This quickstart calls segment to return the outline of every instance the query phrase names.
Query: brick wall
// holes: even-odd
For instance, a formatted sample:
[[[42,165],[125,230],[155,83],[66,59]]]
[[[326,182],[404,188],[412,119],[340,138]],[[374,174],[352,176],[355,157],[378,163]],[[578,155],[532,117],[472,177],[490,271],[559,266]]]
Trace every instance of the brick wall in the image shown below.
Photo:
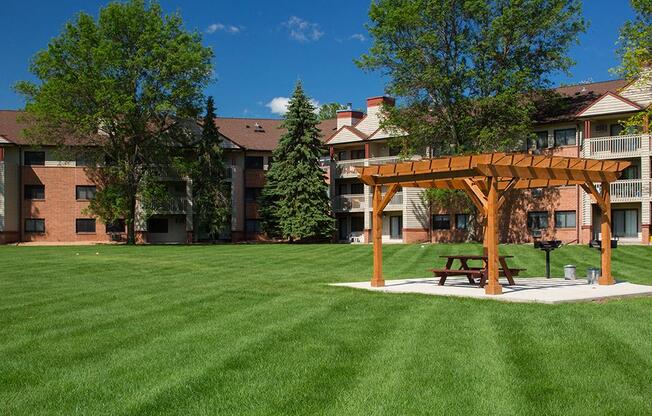
[[[45,234],[23,233],[23,241],[71,242],[96,241],[110,241],[110,236],[106,234],[104,224],[97,220],[95,233],[76,234],[75,223],[76,218],[89,218],[90,216],[81,212],[88,206],[88,201],[76,201],[76,185],[93,185],[83,168],[73,167],[31,166],[22,166],[23,182],[20,192],[20,197],[23,198],[24,185],[34,185],[41,184],[45,186],[45,200],[23,200],[21,227],[24,231],[24,219],[29,218],[38,218],[45,219]]]

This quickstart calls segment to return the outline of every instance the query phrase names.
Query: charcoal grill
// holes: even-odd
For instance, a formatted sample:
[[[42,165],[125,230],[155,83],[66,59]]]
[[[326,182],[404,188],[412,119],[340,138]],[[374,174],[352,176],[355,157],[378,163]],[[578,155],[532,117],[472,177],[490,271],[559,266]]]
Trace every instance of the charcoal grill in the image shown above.
[[[550,279],[550,252],[558,248],[562,245],[562,241],[558,240],[534,240],[534,248],[539,249],[546,252],[546,278]]]

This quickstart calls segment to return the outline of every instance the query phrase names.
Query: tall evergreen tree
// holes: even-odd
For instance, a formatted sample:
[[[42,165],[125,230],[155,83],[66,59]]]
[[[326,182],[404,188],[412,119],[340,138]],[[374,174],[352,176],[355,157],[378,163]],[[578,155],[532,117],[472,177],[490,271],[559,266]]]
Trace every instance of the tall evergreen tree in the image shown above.
[[[271,237],[279,237],[292,241],[330,238],[334,233],[334,219],[331,212],[324,173],[319,164],[321,149],[320,133],[315,109],[304,92],[301,83],[298,82],[290,102],[282,127],[287,130],[273,154],[273,163],[267,175],[267,181],[262,193],[261,204],[262,228]]]
[[[230,217],[230,193],[225,180],[225,168],[223,160],[223,150],[221,146],[221,139],[214,121],[215,117],[215,109],[213,97],[208,97],[201,138],[196,147],[196,157],[191,163],[191,177],[193,181],[193,193],[195,230],[207,232],[211,240],[215,240],[227,225]]]

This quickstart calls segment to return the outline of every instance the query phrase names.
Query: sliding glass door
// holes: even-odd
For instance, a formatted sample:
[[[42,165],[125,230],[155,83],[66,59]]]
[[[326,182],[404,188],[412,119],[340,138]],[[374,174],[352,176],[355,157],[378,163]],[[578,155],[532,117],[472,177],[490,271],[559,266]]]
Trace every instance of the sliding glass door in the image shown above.
[[[621,209],[617,210],[612,210],[612,223],[613,235],[616,237],[621,237],[625,238],[632,237],[638,237],[639,227],[639,214],[637,209]]]

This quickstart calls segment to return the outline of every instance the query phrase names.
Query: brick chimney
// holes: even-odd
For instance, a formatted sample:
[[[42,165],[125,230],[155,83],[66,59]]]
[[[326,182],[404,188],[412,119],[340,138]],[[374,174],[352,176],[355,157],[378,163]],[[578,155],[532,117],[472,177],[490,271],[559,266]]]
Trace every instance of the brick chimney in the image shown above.
[[[388,106],[394,106],[395,104],[395,99],[391,97],[385,96],[376,96],[378,97],[373,97],[367,98],[367,105],[368,113],[372,108],[376,108],[384,104]]]
[[[360,111],[356,111],[352,110],[352,103],[347,103],[347,109],[343,110],[337,110],[337,130],[344,126],[352,126],[356,124],[363,118],[364,114]]]

